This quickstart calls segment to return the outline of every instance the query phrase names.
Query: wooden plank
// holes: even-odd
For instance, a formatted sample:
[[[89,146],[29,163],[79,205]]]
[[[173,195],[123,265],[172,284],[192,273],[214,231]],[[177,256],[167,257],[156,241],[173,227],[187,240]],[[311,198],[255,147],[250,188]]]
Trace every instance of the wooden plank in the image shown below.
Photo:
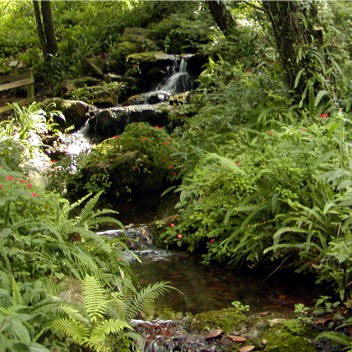
[[[24,78],[29,78],[29,74],[27,72],[26,74],[10,75],[0,75],[0,83],[4,83],[13,82],[19,80],[26,79]]]
[[[0,86],[0,92],[3,91],[19,87],[34,83],[34,79],[32,78],[28,78],[26,79],[25,79],[9,83],[1,85]]]
[[[19,105],[25,105],[30,103],[33,102],[34,99],[32,98],[26,98],[24,99],[12,102],[13,103],[15,103]],[[12,106],[10,105],[6,105],[4,106],[0,106],[0,113],[3,113],[12,110]]]

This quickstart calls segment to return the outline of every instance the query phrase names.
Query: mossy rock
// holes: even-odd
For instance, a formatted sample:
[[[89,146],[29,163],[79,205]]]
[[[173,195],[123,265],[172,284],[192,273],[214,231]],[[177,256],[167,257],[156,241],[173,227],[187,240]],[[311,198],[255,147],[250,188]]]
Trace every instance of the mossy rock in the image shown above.
[[[162,127],[153,127],[145,123],[135,123],[128,126],[123,134],[106,140],[94,147],[89,155],[83,156],[78,165],[78,171],[69,182],[67,188],[70,195],[77,199],[87,192],[94,192],[105,189],[104,197],[111,203],[136,196],[157,193],[169,186],[176,179],[174,168],[175,161],[172,154],[176,147],[172,139]]]
[[[300,336],[296,336],[287,331],[284,327],[280,326],[279,327],[275,327],[264,333],[263,338],[267,340],[267,344],[263,352],[315,352],[315,349],[312,343],[310,343],[308,339]]]
[[[246,325],[247,321],[247,317],[243,313],[239,311],[235,308],[227,308],[225,309],[212,311],[208,312],[200,313],[194,316],[191,322],[191,327],[198,330],[221,329],[226,333],[230,333],[241,328]]]
[[[85,77],[81,77],[73,79],[63,81],[60,85],[59,92],[60,96],[67,98],[71,97],[74,90],[78,88],[93,86],[99,85],[101,81],[97,78],[88,76],[83,76]]]
[[[161,65],[166,66],[171,64],[176,60],[176,56],[174,55],[167,54],[161,51],[153,51],[151,52],[141,52],[132,54],[127,57],[127,59],[129,62],[141,64],[142,63],[149,63]]]
[[[124,41],[128,41],[136,43],[141,43],[143,44],[149,37],[151,33],[152,32],[148,29],[139,27],[128,27],[126,28],[125,28],[122,37],[121,35],[121,40]]]
[[[58,118],[56,122],[63,128],[67,128],[73,125],[77,130],[84,125],[89,116],[90,112],[94,110],[94,107],[82,101],[76,100],[68,100],[60,98],[52,98],[44,100],[43,105],[47,107],[54,106],[54,109],[62,112],[65,117],[65,120],[59,119]]]
[[[121,99],[125,99],[126,84],[121,82],[112,82],[108,83],[104,83],[101,85],[86,87],[79,88],[75,89],[70,93],[70,97],[91,104],[101,107],[112,107],[117,105]]]

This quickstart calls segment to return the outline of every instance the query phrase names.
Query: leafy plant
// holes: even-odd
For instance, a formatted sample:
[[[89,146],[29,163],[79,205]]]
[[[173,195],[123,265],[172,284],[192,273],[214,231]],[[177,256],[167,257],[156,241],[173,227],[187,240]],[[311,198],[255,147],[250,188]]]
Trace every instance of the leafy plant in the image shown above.
[[[63,317],[55,320],[52,325],[53,329],[70,337],[77,345],[89,347],[92,351],[101,352],[107,352],[114,351],[119,345],[121,349],[130,340],[130,344],[142,343],[141,338],[136,334],[131,332],[132,328],[129,324],[129,320],[136,316],[143,308],[146,304],[155,299],[161,294],[166,292],[168,286],[164,283],[158,283],[154,285],[150,285],[138,293],[131,283],[128,279],[121,280],[116,293],[111,293],[104,289],[103,285],[96,278],[87,275],[82,284],[83,306],[79,306],[66,303],[61,305],[59,309]]]

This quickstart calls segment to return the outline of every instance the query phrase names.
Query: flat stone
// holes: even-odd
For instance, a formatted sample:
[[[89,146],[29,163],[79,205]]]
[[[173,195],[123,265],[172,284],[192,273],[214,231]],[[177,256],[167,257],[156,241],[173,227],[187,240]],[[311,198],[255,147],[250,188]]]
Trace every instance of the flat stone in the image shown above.
[[[223,332],[224,331],[220,329],[217,329],[209,331],[205,337],[206,342],[207,341],[219,338],[222,336]]]
[[[17,60],[12,60],[11,62],[10,60],[9,66],[12,67],[16,67],[19,63],[19,61]]]
[[[234,342],[238,342],[239,343],[247,341],[247,338],[240,336],[229,335],[228,337],[227,335],[227,338]]]

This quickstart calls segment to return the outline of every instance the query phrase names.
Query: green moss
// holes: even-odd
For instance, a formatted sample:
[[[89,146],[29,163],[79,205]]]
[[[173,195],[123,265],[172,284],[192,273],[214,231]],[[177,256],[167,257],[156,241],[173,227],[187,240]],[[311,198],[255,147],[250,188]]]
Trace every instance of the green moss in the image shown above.
[[[276,327],[266,332],[263,336],[268,342],[263,352],[314,352],[315,350],[314,346],[305,338],[299,336],[295,336],[286,330],[284,327],[280,326],[281,327]]]
[[[88,103],[100,105],[101,104],[115,106],[119,101],[120,96],[123,96],[126,88],[126,84],[119,82],[111,82],[109,83],[103,83],[102,85],[96,86],[78,88],[71,91],[70,97],[74,99],[84,101]]]
[[[237,330],[246,325],[247,317],[241,312],[234,308],[229,308],[225,309],[213,311],[202,313],[195,315],[191,323],[192,328],[200,330],[205,330],[218,328],[222,329],[226,333],[230,333],[235,330]]]
[[[153,63],[158,61],[167,60],[172,60],[174,56],[166,54],[160,51],[152,51],[150,52],[144,52],[136,53],[132,54],[127,57],[128,61],[133,62],[144,62]]]

